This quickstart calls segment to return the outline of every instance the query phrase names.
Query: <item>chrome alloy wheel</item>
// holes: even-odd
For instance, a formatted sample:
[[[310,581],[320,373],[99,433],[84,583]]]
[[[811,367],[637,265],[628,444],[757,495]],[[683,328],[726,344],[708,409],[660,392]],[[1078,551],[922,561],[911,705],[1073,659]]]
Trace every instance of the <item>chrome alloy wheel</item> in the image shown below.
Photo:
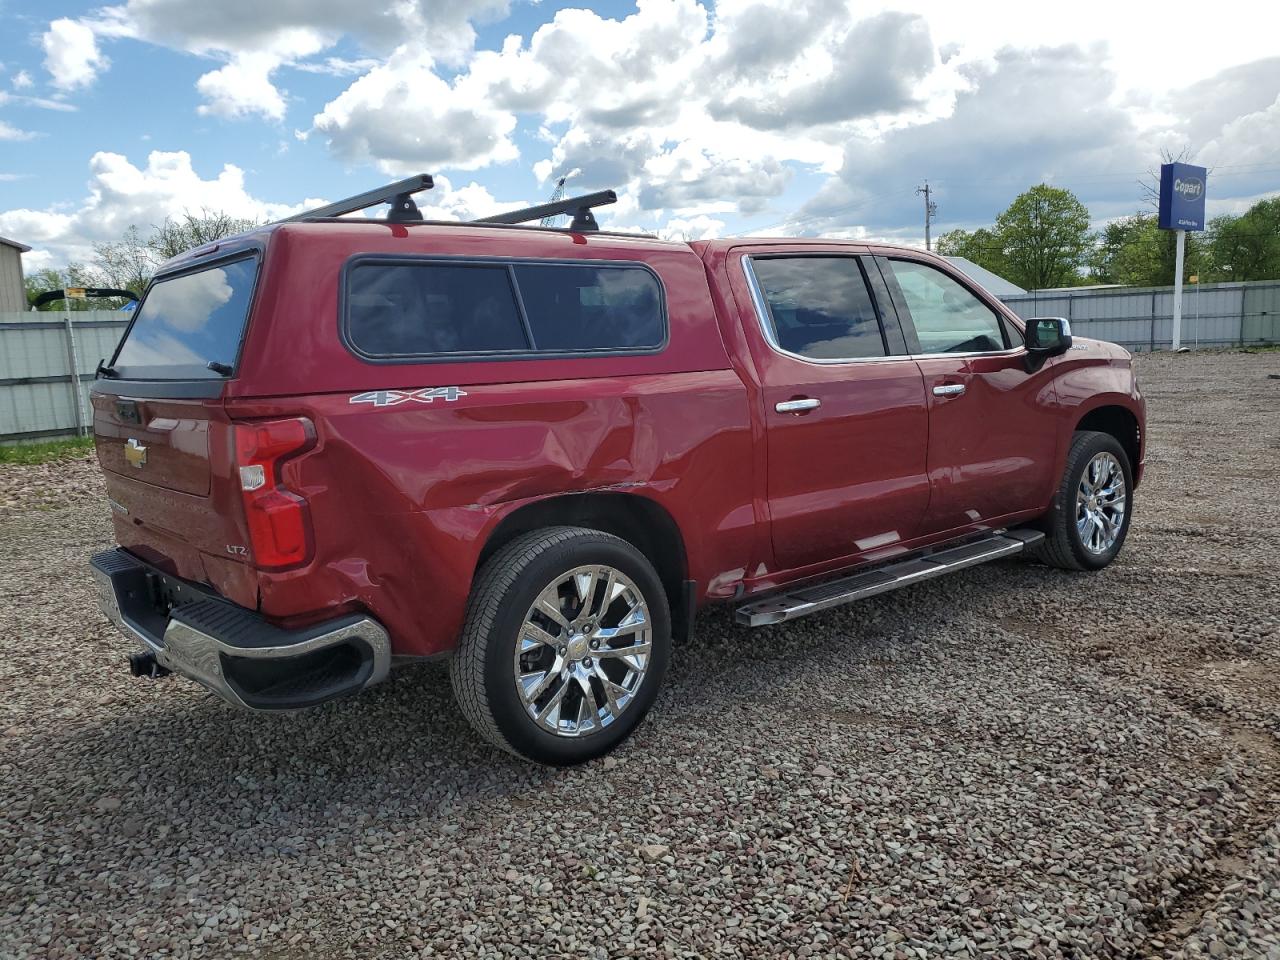
[[[540,593],[525,615],[517,640],[514,660],[516,690],[527,712],[540,728],[559,736],[576,737],[599,731],[613,723],[630,706],[644,679],[651,657],[651,618],[647,602],[635,583],[619,570],[605,565],[579,566],[558,577]]]
[[[1080,540],[1085,549],[1094,554],[1103,554],[1112,548],[1117,540],[1124,523],[1127,506],[1127,494],[1124,472],[1118,460],[1112,453],[1103,451],[1095,455],[1086,466],[1078,488],[1077,497],[1076,522]]]

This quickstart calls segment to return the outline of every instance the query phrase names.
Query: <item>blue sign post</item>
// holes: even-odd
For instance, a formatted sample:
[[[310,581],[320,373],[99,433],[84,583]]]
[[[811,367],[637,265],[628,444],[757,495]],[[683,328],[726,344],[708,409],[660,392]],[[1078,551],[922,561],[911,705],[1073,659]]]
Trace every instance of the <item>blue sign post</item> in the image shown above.
[[[1158,225],[1160,229],[1176,231],[1176,256],[1173,313],[1172,347],[1175,351],[1181,348],[1182,275],[1184,271],[1185,241],[1186,231],[1204,231],[1207,170],[1203,167],[1177,162],[1161,164]]]

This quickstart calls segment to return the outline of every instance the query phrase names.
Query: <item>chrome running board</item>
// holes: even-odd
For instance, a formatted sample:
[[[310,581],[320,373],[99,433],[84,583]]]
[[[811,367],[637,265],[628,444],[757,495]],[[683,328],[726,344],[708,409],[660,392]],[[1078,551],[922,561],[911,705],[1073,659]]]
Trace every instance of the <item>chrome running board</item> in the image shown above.
[[[735,620],[742,625],[756,627],[780,623],[894,590],[980,564],[1020,553],[1029,546],[1044,539],[1044,533],[1018,528],[979,540],[894,562],[887,565],[839,579],[777,593],[738,607]]]

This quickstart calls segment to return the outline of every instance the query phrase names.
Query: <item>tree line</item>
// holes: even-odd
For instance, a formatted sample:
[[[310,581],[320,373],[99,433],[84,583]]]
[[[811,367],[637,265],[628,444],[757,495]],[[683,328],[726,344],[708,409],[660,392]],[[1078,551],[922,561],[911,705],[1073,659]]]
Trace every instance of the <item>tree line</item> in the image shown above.
[[[969,231],[958,228],[940,236],[935,247],[942,255],[963,257],[1028,290],[1092,284],[1160,286],[1174,283],[1175,235],[1158,229],[1156,214],[1145,210],[1109,223],[1100,231],[1091,230],[1088,210],[1071,191],[1041,183],[1020,194],[996,219],[992,226]],[[258,227],[258,222],[204,209],[166,220],[145,237],[132,225],[119,241],[94,244],[94,257],[87,263],[72,262],[65,270],[39,269],[25,278],[29,303],[45,291],[77,286],[127,289],[141,295],[158,266],[186,250]],[[1242,215],[1223,215],[1209,221],[1207,231],[1187,234],[1183,280],[1206,282],[1280,279],[1280,197],[1260,200]],[[102,300],[47,304],[43,309],[102,309]]]
[[[93,260],[86,263],[72,262],[63,270],[48,268],[33,272],[24,279],[29,304],[42,292],[73,287],[98,287],[130,290],[140,296],[158,267],[168,260],[192,248],[252,229],[260,225],[258,221],[233,217],[226,213],[203,209],[198,213],[186,212],[180,219],[166,218],[162,224],[153,227],[151,235],[144,237],[136,226],[130,226],[119,241],[93,244]],[[81,301],[51,302],[40,309],[79,310],[103,309],[104,301]],[[121,306],[124,300],[107,301],[106,306]]]
[[[1088,210],[1071,191],[1041,183],[1019,195],[989,228],[950,231],[938,238],[937,251],[946,256],[962,256],[1028,290],[1095,284],[1143,286],[1172,285],[1176,269],[1175,233],[1158,229],[1156,214],[1143,210],[1111,222],[1100,231],[1091,231]],[[1258,201],[1243,214],[1218,216],[1208,222],[1206,231],[1187,233],[1183,282],[1195,277],[1199,283],[1280,279],[1280,201],[1280,197]]]

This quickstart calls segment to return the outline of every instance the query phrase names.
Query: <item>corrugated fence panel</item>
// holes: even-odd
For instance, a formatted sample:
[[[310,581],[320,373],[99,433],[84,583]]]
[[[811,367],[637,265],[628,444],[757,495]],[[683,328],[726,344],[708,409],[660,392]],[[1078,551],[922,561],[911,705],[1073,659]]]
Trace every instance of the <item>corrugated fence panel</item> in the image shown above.
[[[1052,315],[1069,317],[1075,334],[1115,342],[1133,350],[1168,349],[1172,344],[1172,287],[1153,288],[1082,288],[1066,293],[1043,292],[1002,298],[1021,317]],[[1182,344],[1186,346],[1229,346],[1242,343],[1272,343],[1280,341],[1280,325],[1275,318],[1280,306],[1280,282],[1189,285],[1183,288]]]
[[[1280,342],[1280,284],[1268,286],[1260,285],[1246,285],[1242,307],[1243,317],[1243,325],[1242,342],[1248,344]]]
[[[110,359],[125,328],[124,324],[114,323],[110,325],[102,325],[86,326],[74,325],[78,356],[82,373],[95,373],[99,360]]]
[[[12,379],[64,375],[67,371],[65,339],[61,323],[46,329],[0,328],[0,379]]]
[[[1079,328],[1083,336],[1119,343],[1130,349],[1149,348],[1151,321],[1151,294],[1114,292],[1106,296],[1073,298],[1072,330]]]
[[[0,388],[0,393],[6,396],[8,402],[0,406],[0,436],[16,434],[40,433],[51,434],[57,432],[73,433],[75,429],[74,406],[67,382],[20,384]]]
[[[1198,287],[1194,285],[1184,290],[1182,334],[1183,343],[1191,346],[1200,345],[1224,346],[1238,344],[1241,336],[1241,309],[1243,290],[1238,286],[1228,287],[1214,286]],[[1170,311],[1172,311],[1172,297],[1170,297]]]
[[[69,375],[68,347],[64,322],[67,314],[43,312],[0,313],[0,439],[17,439],[24,435],[38,436],[74,432],[76,428],[76,410],[74,386]],[[92,422],[88,388],[100,359],[111,355],[129,320],[114,311],[86,311],[71,314],[78,372],[80,378],[81,422],[86,425]]]
[[[76,420],[62,313],[0,313],[0,440],[27,434],[74,432]],[[1172,289],[1166,288],[1106,288],[1040,292],[1002,298],[1020,317],[1068,316],[1077,335],[1116,342],[1132,350],[1168,349],[1172,338]],[[1184,289],[1182,340],[1188,346],[1221,346],[1280,342],[1280,282],[1190,285]],[[82,419],[89,424],[88,383],[100,358],[110,357],[129,320],[114,310],[71,313],[82,386]]]

